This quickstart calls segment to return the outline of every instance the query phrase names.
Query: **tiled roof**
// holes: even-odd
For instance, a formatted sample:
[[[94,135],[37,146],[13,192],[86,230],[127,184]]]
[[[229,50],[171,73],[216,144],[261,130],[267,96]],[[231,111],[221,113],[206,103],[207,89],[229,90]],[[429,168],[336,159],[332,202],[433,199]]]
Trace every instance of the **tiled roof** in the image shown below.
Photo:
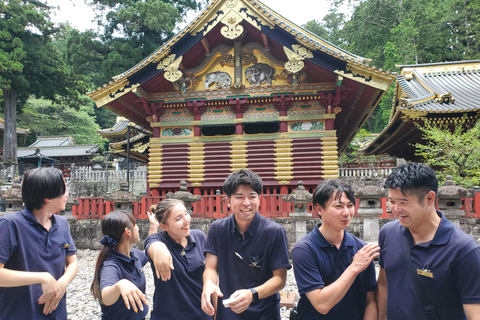
[[[75,144],[73,137],[69,136],[39,136],[35,142],[29,146],[30,148],[57,147],[70,146]]]
[[[62,157],[89,156],[93,156],[99,151],[99,147],[98,143],[93,145],[79,145],[60,147],[44,147],[40,148],[41,154],[45,156],[55,158]],[[17,153],[17,157],[22,157],[33,154],[37,148],[26,147],[24,148],[18,148]]]

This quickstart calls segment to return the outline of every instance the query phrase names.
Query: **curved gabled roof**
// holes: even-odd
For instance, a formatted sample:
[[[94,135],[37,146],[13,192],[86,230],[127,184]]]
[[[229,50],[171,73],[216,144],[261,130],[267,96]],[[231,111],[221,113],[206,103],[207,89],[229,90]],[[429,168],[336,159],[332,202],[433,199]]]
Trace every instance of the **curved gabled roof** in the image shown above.
[[[467,115],[475,120],[480,112],[480,60],[473,61],[463,61],[401,66],[401,72],[397,77],[397,82],[392,113],[387,126],[377,137],[361,150],[367,155],[384,153],[415,160],[413,144],[419,141],[421,134],[413,122],[425,119],[449,120]]]

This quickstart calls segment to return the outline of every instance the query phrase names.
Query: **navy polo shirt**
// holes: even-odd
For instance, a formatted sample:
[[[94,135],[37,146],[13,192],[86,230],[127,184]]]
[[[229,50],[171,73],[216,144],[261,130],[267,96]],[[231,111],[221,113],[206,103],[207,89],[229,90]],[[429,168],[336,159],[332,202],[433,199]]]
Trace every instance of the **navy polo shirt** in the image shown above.
[[[236,290],[256,287],[263,284],[273,276],[273,271],[282,268],[290,268],[288,252],[288,244],[286,234],[282,226],[262,216],[257,211],[243,238],[236,226],[234,215],[226,218],[219,219],[212,223],[209,230],[205,252],[210,253],[218,257],[217,272],[218,270],[220,287],[224,299],[228,299]],[[280,302],[279,294],[277,293],[251,304],[246,311],[240,314],[233,313],[230,308],[224,308],[221,297],[217,307],[217,320],[253,319],[258,320],[275,320],[280,319]]]
[[[109,256],[105,261],[100,271],[100,292],[106,287],[115,285],[119,281],[123,279],[127,279],[137,286],[144,294],[146,290],[146,280],[142,269],[148,260],[144,252],[132,247],[129,257],[117,251],[112,250]],[[136,314],[132,305],[128,311],[124,301],[121,295],[113,305],[107,306],[101,304],[102,316],[102,320],[137,320],[144,319],[148,312],[148,305],[143,304],[143,313],[139,308]]]
[[[292,251],[292,258],[297,286],[302,299],[307,299],[305,295],[308,292],[325,287],[336,281],[350,264],[354,256],[367,243],[344,231],[344,237],[339,249],[334,245],[328,242],[319,230],[321,223],[318,223],[314,229],[304,237],[296,243]],[[335,305],[325,316],[316,311],[314,307],[310,305],[303,319],[330,319],[335,320],[344,319],[359,320],[363,319],[365,311],[367,292],[376,290],[377,286],[374,262],[357,276],[352,285],[340,302]]]
[[[433,274],[433,278],[418,275],[417,277],[442,319],[455,320],[466,319],[462,305],[480,303],[480,248],[473,238],[462,231],[445,218],[441,212],[437,211],[441,221],[433,239],[429,242],[413,245],[413,239],[409,230],[401,226],[398,220],[388,223],[380,230],[379,241],[381,252],[379,263],[385,270],[388,284],[388,302],[387,315],[389,320],[402,320],[409,319],[414,315],[417,320],[428,320],[411,280],[411,271],[407,268],[427,269]],[[406,263],[404,237],[408,238],[412,262]]]
[[[164,281],[157,279],[153,263],[150,258],[155,284],[155,289],[153,301],[153,309],[150,320],[169,319],[194,320],[209,320],[213,318],[201,310],[201,297],[203,286],[203,281],[202,277],[205,269],[205,258],[203,253],[206,237],[203,231],[196,229],[192,229],[188,238],[188,245],[184,248],[170,237],[167,232],[149,235],[145,241],[145,246],[147,254],[151,244],[158,241],[163,242],[169,250],[172,256],[174,268],[171,272],[171,277],[169,281]]]
[[[76,255],[76,248],[70,234],[68,221],[63,217],[56,215],[51,216],[52,226],[48,232],[27,208],[22,211],[0,217],[0,261],[6,269],[33,272],[48,272],[57,280],[63,275],[66,267],[65,259],[67,255]],[[39,305],[38,300],[42,293],[41,284],[7,288],[0,288],[0,320],[23,319],[67,319],[66,302],[65,294],[55,311],[47,316],[43,315],[44,304]]]

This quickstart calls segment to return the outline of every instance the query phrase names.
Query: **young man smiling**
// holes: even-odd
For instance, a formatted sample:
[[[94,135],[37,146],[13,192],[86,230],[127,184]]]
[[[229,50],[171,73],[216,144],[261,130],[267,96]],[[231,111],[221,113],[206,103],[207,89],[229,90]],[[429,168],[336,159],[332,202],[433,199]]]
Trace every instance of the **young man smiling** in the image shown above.
[[[441,212],[436,210],[436,198],[438,190],[438,183],[434,170],[422,164],[410,163],[397,167],[386,181],[385,186],[389,191],[389,198],[392,212],[398,216],[398,220],[386,224],[380,231],[379,242],[381,249],[377,299],[378,303],[379,319],[397,320],[414,319],[422,320],[435,319],[461,320],[466,319],[473,320],[480,319],[480,248],[474,239],[449,222]]]
[[[260,202],[259,196],[263,188],[262,180],[258,175],[246,168],[231,174],[224,183],[223,189],[227,196],[226,202],[234,215],[213,222],[209,230],[205,247],[206,257],[205,271],[203,276],[204,284],[202,296],[202,308],[204,312],[212,316],[216,313],[216,320],[234,320],[238,319],[251,320],[280,320],[279,291],[285,286],[287,269],[289,268],[288,245],[285,231],[280,225],[262,216],[257,212]],[[216,296],[224,298],[215,307]],[[229,303],[224,302],[228,297]]]
[[[367,244],[344,230],[349,226],[354,213],[355,198],[350,186],[346,182],[336,179],[331,179],[322,182],[318,185],[313,195],[313,207],[322,220],[313,231],[297,242],[292,251],[292,258],[295,276],[301,299],[299,303],[299,310],[305,309],[303,320],[321,319],[342,320],[377,320],[377,312],[375,292],[377,286],[373,259],[379,255],[379,247],[375,244]]]

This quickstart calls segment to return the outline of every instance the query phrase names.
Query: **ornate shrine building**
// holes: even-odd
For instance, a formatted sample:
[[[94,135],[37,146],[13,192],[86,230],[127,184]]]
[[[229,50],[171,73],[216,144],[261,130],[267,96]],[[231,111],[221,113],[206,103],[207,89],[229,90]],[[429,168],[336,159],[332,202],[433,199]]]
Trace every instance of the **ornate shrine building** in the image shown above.
[[[374,109],[394,79],[390,73],[368,66],[368,60],[345,51],[297,26],[256,0],[213,0],[206,10],[173,38],[134,67],[113,78],[112,82],[88,95],[95,100],[98,107],[106,107],[152,133],[148,150],[149,172],[149,193],[155,196],[178,190],[180,180],[187,181],[189,189],[196,194],[212,194],[221,187],[228,174],[245,167],[257,172],[263,179],[266,193],[287,194],[302,180],[307,189],[311,189],[321,180],[338,176],[338,158]]]
[[[401,72],[397,76],[397,80],[392,111],[387,127],[365,147],[361,150],[365,155],[380,154],[386,153],[401,158],[409,160],[419,160],[415,154],[415,144],[422,141],[422,133],[415,124],[421,125],[427,121],[431,123],[441,123],[454,126],[457,121],[466,116],[467,125],[475,124],[478,119],[480,111],[480,60],[476,61],[466,61],[396,66],[401,68]]]

